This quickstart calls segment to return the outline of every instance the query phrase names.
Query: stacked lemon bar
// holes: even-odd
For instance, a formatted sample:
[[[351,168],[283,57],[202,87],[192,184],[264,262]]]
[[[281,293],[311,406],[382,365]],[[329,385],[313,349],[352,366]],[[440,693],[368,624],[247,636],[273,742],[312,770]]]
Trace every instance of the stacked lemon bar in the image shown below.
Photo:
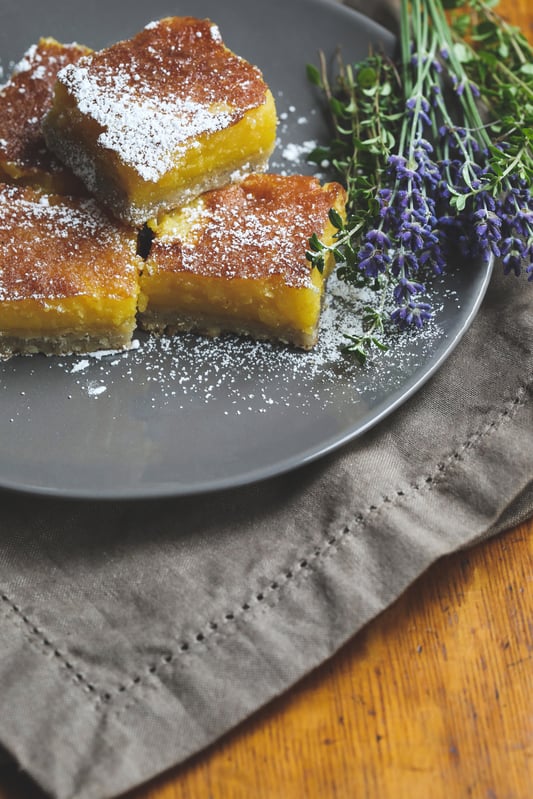
[[[306,349],[315,344],[325,280],[332,264],[319,274],[305,258],[308,239],[314,233],[331,242],[334,231],[327,215],[333,206],[342,215],[346,196],[339,183],[321,185],[313,177],[272,175],[265,172],[277,136],[274,98],[259,69],[227,49],[212,21],[173,16],[150,24],[132,38],[94,53],[83,47],[42,40],[26,54],[0,93],[0,109],[27,124],[0,127],[0,286],[0,357],[33,352],[75,352],[128,347],[136,326],[161,334],[189,329],[214,335],[226,331],[287,342]],[[139,250],[140,231],[150,231],[148,252]]]

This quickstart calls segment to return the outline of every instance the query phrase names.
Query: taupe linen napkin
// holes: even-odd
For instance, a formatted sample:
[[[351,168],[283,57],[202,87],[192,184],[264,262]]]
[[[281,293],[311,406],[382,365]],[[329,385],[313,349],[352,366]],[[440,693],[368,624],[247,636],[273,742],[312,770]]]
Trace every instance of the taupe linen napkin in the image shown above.
[[[52,795],[61,799],[106,799],[124,791],[198,752],[321,663],[394,599],[435,560],[533,514],[532,288],[513,278],[503,278],[498,266],[476,321],[444,366],[418,394],[377,428],[335,454],[295,472],[248,487],[201,497],[122,503],[75,502],[0,492],[0,740],[6,751]]]

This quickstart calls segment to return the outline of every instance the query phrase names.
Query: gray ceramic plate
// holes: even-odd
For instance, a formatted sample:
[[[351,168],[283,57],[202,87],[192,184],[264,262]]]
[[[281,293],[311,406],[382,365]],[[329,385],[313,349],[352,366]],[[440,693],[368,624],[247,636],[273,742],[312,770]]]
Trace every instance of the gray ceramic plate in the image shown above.
[[[126,498],[190,494],[240,485],[287,471],[333,450],[379,422],[422,385],[444,361],[474,317],[489,278],[490,266],[475,264],[463,271],[453,268],[433,292],[437,311],[435,322],[419,339],[402,336],[391,342],[391,350],[362,370],[339,351],[340,334],[353,324],[345,312],[342,288],[332,283],[324,316],[321,346],[313,354],[297,353],[279,347],[228,338],[215,342],[191,336],[158,342],[138,336],[136,348],[129,352],[58,358],[16,358],[0,366],[0,486],[54,495],[103,498]],[[18,0],[2,4],[0,15],[0,52],[5,70],[41,35],[82,42],[96,48],[133,34],[152,19],[171,14],[209,16],[219,24],[226,44],[261,68],[276,98],[280,120],[278,145],[271,165],[272,171],[310,171],[304,156],[313,144],[326,139],[326,128],[305,73],[306,62],[316,62],[319,48],[332,55],[339,44],[350,61],[365,57],[370,43],[392,46],[391,37],[366,19],[328,0],[231,0],[151,1],[87,0]]]

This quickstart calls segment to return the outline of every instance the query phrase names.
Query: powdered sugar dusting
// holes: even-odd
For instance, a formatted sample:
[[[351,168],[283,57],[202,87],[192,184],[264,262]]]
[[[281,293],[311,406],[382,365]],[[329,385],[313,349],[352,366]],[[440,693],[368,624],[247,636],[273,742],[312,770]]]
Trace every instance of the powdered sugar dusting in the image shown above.
[[[328,222],[328,210],[337,202],[341,190],[336,186],[322,187],[314,178],[300,175],[287,176],[251,174],[239,185],[229,186],[201,199],[189,210],[173,216],[174,225],[163,223],[162,237],[157,234],[152,246],[151,260],[161,269],[173,271],[179,263],[179,270],[230,280],[236,277],[246,279],[265,279],[275,275],[281,278],[285,286],[304,288],[319,292],[312,279],[310,266],[305,257],[309,239],[314,232],[322,234]],[[180,240],[176,242],[172,236],[174,229]]]
[[[27,173],[30,179],[35,179],[35,170],[42,170],[46,173],[60,178],[60,185],[64,180],[69,183],[64,168],[46,149],[41,127],[42,121],[51,104],[56,76],[61,67],[78,59],[88,49],[75,45],[62,45],[50,39],[43,39],[29,48],[19,62],[15,65],[8,81],[0,89],[0,161],[6,160],[11,164],[8,173],[15,167],[20,178]]]
[[[21,73],[30,71],[33,67],[37,53],[37,45],[33,43],[28,49],[24,55],[17,64],[15,64],[12,71],[12,75],[14,76]]]
[[[112,223],[93,200],[65,198],[60,202],[56,196],[41,195],[30,188],[0,185],[0,301],[14,301],[28,299],[50,300],[94,292],[111,298],[128,296],[135,290],[138,265],[136,253],[136,240],[133,233]]]
[[[62,71],[61,79],[76,96],[80,112],[89,116],[104,129],[98,137],[98,143],[103,147],[119,153],[124,163],[133,168],[144,180],[155,182],[171,168],[179,168],[180,158],[187,154],[191,140],[205,134],[212,134],[229,126],[233,113],[224,109],[211,108],[193,100],[176,97],[171,100],[150,97],[150,87],[132,83],[131,73],[106,74],[96,84],[89,68],[84,66],[71,66]]]
[[[150,23],[132,40],[115,45],[62,70],[58,78],[71,95],[81,113],[98,124],[101,131],[98,137],[98,145],[115,153],[145,181],[156,182],[172,168],[179,168],[180,160],[198,142],[198,138],[221,131],[238,121],[248,111],[264,102],[266,87],[258,69],[232,53],[223,46],[218,27],[206,20],[173,21],[168,19]]]

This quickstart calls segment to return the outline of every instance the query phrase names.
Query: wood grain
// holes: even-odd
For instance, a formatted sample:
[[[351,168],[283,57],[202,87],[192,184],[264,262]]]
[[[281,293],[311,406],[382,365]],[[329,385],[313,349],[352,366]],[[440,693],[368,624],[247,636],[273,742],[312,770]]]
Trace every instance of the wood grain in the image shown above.
[[[189,763],[128,794],[124,799],[331,799],[527,799],[533,792],[533,519],[503,535],[438,562],[393,605],[350,642],[339,654],[289,692]],[[0,772],[0,799],[44,799],[40,790],[10,768]],[[533,13],[530,0],[501,0],[499,12],[533,39]]]

